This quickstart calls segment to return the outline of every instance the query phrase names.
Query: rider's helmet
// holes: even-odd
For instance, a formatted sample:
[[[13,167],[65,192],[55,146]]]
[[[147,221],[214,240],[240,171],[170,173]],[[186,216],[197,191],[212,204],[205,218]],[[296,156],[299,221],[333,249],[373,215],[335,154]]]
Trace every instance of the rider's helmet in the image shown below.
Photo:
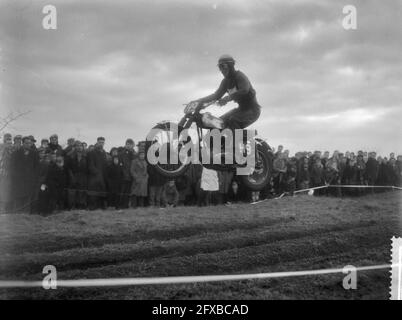
[[[218,62],[218,67],[221,64],[226,63],[230,65],[234,65],[235,64],[235,60],[234,59],[231,55],[227,54],[225,54],[220,56]]]

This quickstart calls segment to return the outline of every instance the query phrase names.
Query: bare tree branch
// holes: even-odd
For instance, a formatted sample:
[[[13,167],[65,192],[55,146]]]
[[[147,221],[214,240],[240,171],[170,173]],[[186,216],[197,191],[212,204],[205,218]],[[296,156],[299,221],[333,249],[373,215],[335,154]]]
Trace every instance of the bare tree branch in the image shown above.
[[[4,118],[0,118],[1,125],[0,126],[0,132],[6,128],[9,124],[15,121],[19,118],[24,116],[30,113],[32,111],[24,111],[22,112],[20,111],[16,113],[12,112],[9,114]]]

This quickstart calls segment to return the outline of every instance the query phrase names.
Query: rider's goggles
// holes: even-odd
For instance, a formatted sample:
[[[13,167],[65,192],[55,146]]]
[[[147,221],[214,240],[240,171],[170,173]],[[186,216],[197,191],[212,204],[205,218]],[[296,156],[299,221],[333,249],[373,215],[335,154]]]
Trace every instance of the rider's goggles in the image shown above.
[[[227,68],[227,64],[225,63],[220,63],[219,65],[218,63],[218,68],[221,70],[225,68],[226,66]]]

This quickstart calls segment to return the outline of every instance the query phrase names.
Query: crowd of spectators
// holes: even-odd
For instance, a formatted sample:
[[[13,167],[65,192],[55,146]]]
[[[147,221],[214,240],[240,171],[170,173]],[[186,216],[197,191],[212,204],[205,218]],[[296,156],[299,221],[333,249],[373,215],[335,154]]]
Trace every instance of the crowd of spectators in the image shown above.
[[[357,153],[348,151],[342,153],[338,151],[334,151],[332,155],[326,150],[322,155],[321,151],[307,152],[297,152],[293,157],[289,157],[289,150],[283,150],[283,146],[280,145],[274,155],[273,168],[273,188],[278,193],[287,192],[292,193],[296,190],[300,190],[327,185],[372,186],[401,186],[402,178],[402,156],[398,155],[396,158],[394,153],[390,153],[389,158],[385,157],[379,156],[374,151],[368,152],[360,150]],[[326,189],[316,192],[320,194],[333,192],[332,193],[339,196],[343,194],[352,195],[367,193],[367,190],[358,187],[345,189],[337,188]],[[373,192],[376,188],[369,188],[369,192]]]
[[[246,189],[232,172],[211,170],[195,164],[191,164],[185,174],[174,180],[169,180],[160,175],[153,166],[149,166],[145,159],[145,147],[143,141],[136,145],[132,139],[127,139],[124,146],[111,148],[109,152],[104,151],[105,138],[99,137],[93,146],[72,138],[68,139],[66,147],[62,148],[55,133],[48,139],[42,139],[38,147],[34,136],[25,136],[5,134],[0,145],[0,212],[14,213],[18,212],[46,214],[63,210],[80,209],[91,210],[111,208],[122,209],[149,206],[162,207],[184,205],[208,205],[238,202],[253,202],[287,192],[291,194],[296,190],[306,189],[327,184],[336,185],[381,185],[400,186],[402,179],[402,156],[396,157],[392,152],[388,158],[377,156],[375,152],[366,152],[362,151],[341,153],[335,150],[331,157],[329,152],[297,152],[294,157],[289,157],[289,152],[280,145],[273,155],[273,170],[272,179],[265,189],[260,192],[252,192]],[[358,188],[344,191],[339,188],[319,190],[316,195],[332,193],[337,196],[359,194],[363,192]]]

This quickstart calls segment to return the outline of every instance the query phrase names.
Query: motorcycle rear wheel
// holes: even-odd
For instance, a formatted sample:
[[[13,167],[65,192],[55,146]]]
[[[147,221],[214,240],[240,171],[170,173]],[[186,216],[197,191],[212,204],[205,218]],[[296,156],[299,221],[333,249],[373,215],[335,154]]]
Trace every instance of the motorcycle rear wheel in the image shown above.
[[[260,191],[264,189],[271,180],[272,170],[272,157],[270,153],[268,148],[262,144],[256,144],[256,151],[257,155],[256,160],[255,169],[253,173],[249,175],[241,175],[240,179],[246,188],[252,191]]]

